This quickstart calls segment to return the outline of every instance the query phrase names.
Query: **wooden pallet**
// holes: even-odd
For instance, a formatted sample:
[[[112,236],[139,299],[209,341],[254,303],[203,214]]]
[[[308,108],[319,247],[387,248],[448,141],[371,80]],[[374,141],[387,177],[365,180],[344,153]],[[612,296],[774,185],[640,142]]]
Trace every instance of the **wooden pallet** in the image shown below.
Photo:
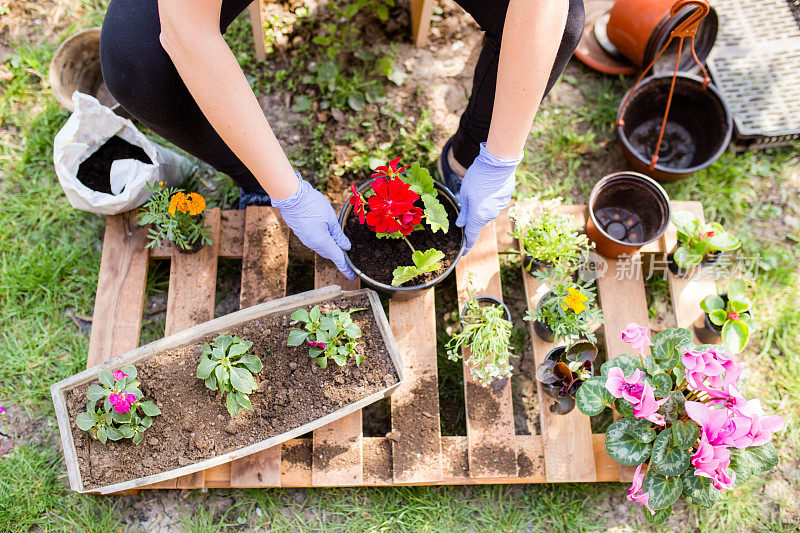
[[[441,436],[437,376],[434,292],[430,290],[415,299],[389,303],[389,320],[405,362],[406,382],[391,396],[392,432],[386,437],[364,438],[360,411],[314,432],[312,438],[294,439],[272,449],[201,472],[146,488],[369,486],[619,481],[630,478],[630,471],[611,460],[604,450],[604,434],[591,434],[590,419],[576,410],[564,417],[550,414],[548,401],[539,391],[541,435],[514,435],[510,380],[495,388],[481,388],[464,368],[467,436]],[[87,364],[92,366],[138,347],[149,259],[171,259],[166,325],[167,335],[213,318],[217,258],[242,258],[241,308],[285,295],[289,254],[299,250],[275,209],[267,207],[248,207],[246,211],[209,210],[206,218],[215,242],[195,255],[176,254],[169,246],[145,250],[145,231],[137,225],[132,213],[108,217],[102,255]],[[634,260],[624,276],[615,276],[620,262],[609,260],[607,275],[598,282],[598,293],[605,316],[605,346],[609,357],[630,351],[617,334],[628,322],[648,323],[648,315],[640,263]],[[475,291],[498,298],[502,296],[498,252],[517,246],[508,235],[512,225],[506,212],[485,229],[472,251],[459,262],[456,272],[460,306],[467,298],[466,273],[472,273]],[[699,315],[701,298],[716,291],[713,280],[683,280],[668,276],[676,323],[687,328]],[[358,283],[344,279],[329,261],[315,258],[315,287],[338,284],[345,288],[358,288]],[[676,237],[672,226],[663,238],[641,250],[644,255],[672,250]],[[524,288],[530,309],[546,289],[523,272]],[[539,364],[551,347],[531,332],[533,355]],[[563,206],[560,211],[571,214],[581,226],[587,215],[585,206]],[[673,209],[687,209],[702,217],[702,206],[695,202],[673,202]]]

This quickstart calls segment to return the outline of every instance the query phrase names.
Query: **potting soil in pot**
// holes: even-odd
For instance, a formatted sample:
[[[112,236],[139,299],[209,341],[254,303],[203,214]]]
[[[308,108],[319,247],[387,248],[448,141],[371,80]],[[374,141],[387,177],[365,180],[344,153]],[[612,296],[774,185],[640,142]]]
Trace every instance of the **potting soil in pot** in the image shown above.
[[[112,194],[110,182],[110,172],[112,164],[115,160],[134,159],[146,163],[152,162],[143,149],[124,140],[117,136],[113,136],[79,165],[77,176],[78,180],[92,190],[105,193]]]
[[[211,341],[216,335],[207,337],[185,346],[161,352],[136,364],[145,398],[155,401],[162,411],[154,420],[142,443],[134,445],[128,439],[104,444],[93,440],[74,424],[75,417],[86,409],[86,385],[68,392],[67,402],[81,475],[86,488],[102,486],[164,472],[224,454],[286,432],[326,415],[395,384],[398,377],[373,316],[366,296],[340,298],[321,305],[323,311],[337,307],[343,309],[363,307],[368,310],[353,313],[352,318],[362,331],[362,345],[366,358],[359,368],[350,358],[344,368],[331,361],[326,369],[320,368],[308,354],[308,346],[288,347],[286,342],[289,331],[294,327],[288,313],[254,320],[231,328],[225,332],[254,342],[248,353],[258,356],[265,366],[255,378],[259,388],[249,396],[255,411],[244,410],[235,418],[231,418],[219,393],[208,389],[196,375],[202,343]]]
[[[365,275],[378,282],[390,285],[393,277],[393,271],[397,266],[412,266],[412,251],[403,239],[379,239],[374,232],[365,225],[359,224],[358,216],[351,214],[345,223],[344,232],[351,241],[352,247],[348,254],[351,260]],[[458,215],[450,203],[442,199],[442,204],[448,212],[449,230],[447,235],[440,231],[435,233],[424,223],[422,229],[415,230],[407,237],[416,250],[424,251],[433,248],[443,252],[445,257],[441,262],[442,267],[437,271],[426,273],[404,284],[405,287],[423,284],[434,279],[440,275],[450,266],[457,256],[460,249],[462,238],[462,230],[454,225]]]

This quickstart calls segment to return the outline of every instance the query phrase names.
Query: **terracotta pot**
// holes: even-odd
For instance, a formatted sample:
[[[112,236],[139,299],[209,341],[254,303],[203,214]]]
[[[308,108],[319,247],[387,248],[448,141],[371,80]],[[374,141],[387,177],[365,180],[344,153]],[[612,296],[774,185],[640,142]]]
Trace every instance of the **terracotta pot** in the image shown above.
[[[100,60],[100,27],[93,27],[76,32],[61,43],[54,54],[50,64],[49,73],[49,81],[55,97],[60,104],[70,111],[74,110],[72,95],[76,91],[95,97],[103,105],[110,108],[117,114],[126,118],[130,118],[129,114],[125,111],[107,89],[102,76]]]
[[[633,255],[640,247],[661,237],[666,230],[670,219],[670,209],[669,198],[664,190],[658,183],[644,175],[633,172],[618,172],[604,177],[596,183],[589,197],[589,216],[586,229],[589,239],[595,243],[597,252],[608,258],[617,258],[623,255]]]
[[[622,142],[624,154],[634,170],[664,182],[677,181],[709,166],[721,156],[729,144],[733,130],[732,116],[724,99],[711,83],[703,90],[702,78],[691,75],[682,74],[677,77],[673,98],[655,169],[650,170],[651,159],[657,144],[672,80],[672,75],[661,75],[648,77],[626,94],[618,111],[616,130]]]
[[[458,253],[453,261],[442,274],[430,281],[417,285],[396,287],[379,282],[364,274],[353,262],[347,252],[344,253],[346,262],[360,279],[362,285],[399,300],[405,300],[413,298],[440,283],[454,271],[458,262],[464,254],[466,246],[466,238],[463,234],[463,229],[452,226],[449,231],[460,231],[463,235]],[[457,214],[460,210],[460,205],[453,194],[444,185],[434,180],[434,185],[440,194],[439,198],[444,202],[449,203],[455,210]],[[349,201],[349,196],[339,216],[340,226],[344,229],[346,222],[352,211],[352,206]],[[356,189],[361,195],[370,187],[373,180],[369,180]]]
[[[617,0],[611,9],[605,29],[608,40],[640,69],[647,67],[666,44],[673,30],[699,8],[693,5],[689,5],[679,10],[675,16],[670,16],[670,11],[676,0]],[[709,13],[700,23],[695,38],[695,50],[701,63],[704,63],[714,45],[718,30],[718,17],[712,7]],[[677,53],[677,38],[662,55],[658,62],[660,71],[666,70],[673,71]],[[696,64],[686,41],[678,70],[685,71],[691,70]]]

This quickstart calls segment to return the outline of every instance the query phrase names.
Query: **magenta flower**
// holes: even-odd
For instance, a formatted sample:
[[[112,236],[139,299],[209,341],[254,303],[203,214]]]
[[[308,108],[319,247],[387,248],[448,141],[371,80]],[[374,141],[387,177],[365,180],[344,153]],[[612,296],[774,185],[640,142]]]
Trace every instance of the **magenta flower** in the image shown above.
[[[741,449],[751,446],[752,438],[748,436],[752,425],[751,418],[739,415],[728,409],[722,408],[711,408],[705,404],[700,402],[686,401],[685,406],[687,415],[701,427],[701,436],[705,435],[709,443],[715,446],[733,446]]]
[[[617,367],[610,368],[606,382],[606,388],[613,397],[618,398],[623,398],[633,404],[639,403],[643,387],[641,383],[641,379],[644,374],[642,371],[637,369],[630,378],[625,378],[624,374],[621,368]]]
[[[775,415],[769,416],[765,416],[760,400],[754,399],[746,402],[746,407],[739,412],[750,419],[750,428],[745,438],[751,440],[748,446],[760,446],[768,443],[771,439],[774,433],[783,428],[784,424],[784,418]]]
[[[124,402],[114,405],[114,410],[119,413],[128,413],[130,410],[131,405],[127,402],[123,401]]]
[[[6,409],[2,406],[0,406],[0,415],[1,415],[6,413]]]
[[[646,348],[653,345],[648,335],[649,331],[647,327],[640,326],[635,323],[629,323],[621,333],[623,341],[629,344],[637,350],[642,355],[644,355]]]
[[[128,376],[121,370],[116,370],[112,372],[113,378],[117,381],[118,381]]]
[[[136,396],[132,394],[128,393],[124,398],[127,403],[132,404],[136,402],[137,400]]]
[[[112,405],[116,405],[122,403],[125,401],[122,395],[117,393],[113,393],[109,395],[109,401]]]
[[[135,396],[131,394],[128,394],[125,396],[115,393],[109,394],[109,402],[114,406],[114,410],[119,413],[128,413],[130,410],[130,405],[132,402],[128,399],[132,398],[135,403],[136,399]]]
[[[642,493],[641,488],[646,474],[640,472],[643,464],[640,464],[635,471],[632,484],[628,492],[627,499],[630,501],[635,501],[642,504],[650,511],[652,516],[656,512],[649,507],[649,493]]]
[[[728,386],[737,384],[742,370],[741,366],[737,364],[729,353],[712,348],[705,351],[690,350],[682,356],[682,361],[686,371],[686,379],[690,386],[696,390],[707,391],[714,389],[724,389]]]
[[[324,350],[326,346],[326,344],[322,342],[312,341],[309,340],[308,343],[310,346],[322,349]]]
[[[660,400],[656,400],[654,394],[654,390],[652,386],[649,382],[645,381],[643,385],[640,401],[633,406],[634,416],[638,418],[644,418],[658,425],[665,426],[665,421],[664,416],[658,413],[660,406],[666,402],[668,398],[664,398]]]

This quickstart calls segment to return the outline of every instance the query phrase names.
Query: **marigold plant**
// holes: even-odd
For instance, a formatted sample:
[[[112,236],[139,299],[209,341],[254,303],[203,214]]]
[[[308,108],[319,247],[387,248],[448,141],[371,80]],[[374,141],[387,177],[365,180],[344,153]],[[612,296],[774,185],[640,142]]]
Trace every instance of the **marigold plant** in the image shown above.
[[[180,188],[164,187],[163,181],[148,189],[153,194],[139,212],[139,225],[153,225],[148,230],[148,248],[159,246],[162,240],[170,241],[183,250],[190,250],[197,245],[206,245],[212,243],[210,228],[204,225],[203,214],[206,208],[206,202],[201,194],[194,192],[187,194]]]
[[[100,384],[91,384],[87,391],[87,411],[79,414],[76,418],[76,425],[82,430],[89,432],[90,436],[104,444],[109,440],[115,441],[128,438],[136,445],[141,442],[147,429],[151,427],[154,417],[162,413],[153,401],[143,401],[144,395],[139,387],[140,383],[137,379],[138,372],[134,366],[130,365],[112,372],[105,369],[101,370],[98,377]]]
[[[594,287],[590,282],[576,281],[567,273],[554,269],[550,269],[543,272],[536,272],[535,276],[541,281],[550,285],[550,290],[540,305],[531,311],[527,311],[524,319],[528,321],[537,321],[549,327],[553,331],[554,341],[557,345],[560,340],[574,340],[580,338],[584,338],[592,342],[597,341],[591,330],[592,326],[602,322],[603,318],[602,311],[596,305],[596,297]]]
[[[392,286],[399,286],[427,272],[433,272],[440,269],[444,253],[435,249],[429,249],[425,251],[416,250],[406,236],[423,227],[422,222],[426,223],[433,232],[442,231],[446,234],[449,230],[449,221],[446,210],[438,198],[438,192],[429,171],[423,168],[417,163],[400,167],[400,158],[395,158],[385,165],[377,167],[372,175],[374,179],[368,192],[361,196],[354,184],[351,186],[352,192],[350,203],[361,224],[365,224],[380,238],[403,239],[411,250],[413,266],[398,266],[393,273]],[[414,204],[421,200],[423,207]]]

